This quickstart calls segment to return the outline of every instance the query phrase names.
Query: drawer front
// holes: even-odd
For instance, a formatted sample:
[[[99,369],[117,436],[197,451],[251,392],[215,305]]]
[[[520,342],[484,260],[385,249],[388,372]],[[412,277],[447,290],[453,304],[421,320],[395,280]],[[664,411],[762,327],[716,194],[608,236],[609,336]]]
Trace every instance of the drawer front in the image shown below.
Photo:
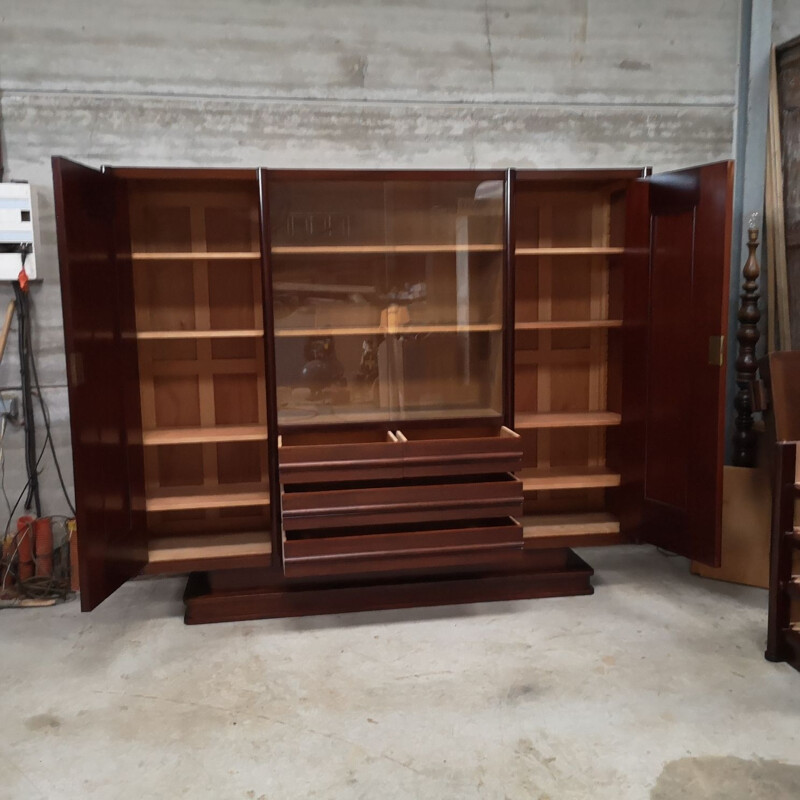
[[[471,431],[464,431],[466,435],[447,437],[447,432],[443,431],[434,438],[427,438],[425,433],[411,433],[398,431],[397,435],[405,449],[405,464],[404,475],[408,478],[441,475],[485,474],[492,472],[513,472],[521,468],[523,450],[520,436],[504,426],[493,433],[471,435]]]
[[[511,474],[464,482],[375,486],[360,488],[327,489],[319,491],[284,491],[282,495],[283,526],[285,530],[304,530],[377,524],[434,521],[452,519],[473,519],[520,515],[522,505],[522,483]]]
[[[432,569],[464,565],[482,565],[505,562],[522,552],[522,528],[515,519],[483,520],[474,524],[462,522],[429,530],[369,533],[345,536],[329,535],[284,541],[284,574],[289,577],[317,576],[383,572],[410,569]]]
[[[382,442],[351,442],[331,444],[322,443],[318,444],[288,445],[282,444],[279,448],[279,463],[280,479],[283,484],[306,483],[321,483],[356,480],[391,479],[403,477],[403,447],[399,442]]]

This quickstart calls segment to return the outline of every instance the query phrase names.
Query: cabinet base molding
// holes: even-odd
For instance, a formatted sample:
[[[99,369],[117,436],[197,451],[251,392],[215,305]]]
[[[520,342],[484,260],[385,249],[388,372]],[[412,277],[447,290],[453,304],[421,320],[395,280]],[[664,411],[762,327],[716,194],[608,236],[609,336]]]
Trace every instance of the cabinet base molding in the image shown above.
[[[197,624],[417,607],[592,594],[591,578],[594,570],[570,549],[537,552],[535,557],[525,556],[523,565],[503,570],[460,572],[447,575],[426,576],[412,575],[371,582],[292,582],[291,586],[280,577],[266,571],[244,570],[190,574],[184,596],[186,624]]]

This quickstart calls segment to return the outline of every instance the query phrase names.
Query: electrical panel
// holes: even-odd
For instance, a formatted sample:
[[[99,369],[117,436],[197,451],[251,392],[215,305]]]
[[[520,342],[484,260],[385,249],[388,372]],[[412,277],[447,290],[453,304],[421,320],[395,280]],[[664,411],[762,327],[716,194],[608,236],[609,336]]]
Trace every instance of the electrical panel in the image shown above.
[[[0,183],[0,281],[17,281],[23,265],[28,278],[32,280],[36,278],[36,251],[38,243],[36,233],[37,213],[36,192],[28,183]]]

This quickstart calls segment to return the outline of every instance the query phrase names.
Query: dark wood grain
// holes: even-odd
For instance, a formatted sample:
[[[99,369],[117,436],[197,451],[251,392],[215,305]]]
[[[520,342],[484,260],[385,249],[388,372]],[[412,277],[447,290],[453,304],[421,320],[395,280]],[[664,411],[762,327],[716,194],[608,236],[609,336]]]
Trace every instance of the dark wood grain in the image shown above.
[[[255,578],[256,586],[252,588],[221,588],[241,576],[229,574],[218,581],[204,574],[192,575],[185,596],[187,625],[238,620],[353,612],[506,600],[592,594],[590,579],[594,571],[572,551],[564,549],[550,557],[550,552],[532,553],[516,569],[476,571],[435,575],[431,578],[388,579],[372,582],[327,584],[294,582],[290,588],[286,584],[268,585]]]
[[[114,217],[114,185],[111,177],[62,158],[53,158],[53,170],[57,233],[66,349],[79,548],[82,609],[91,610],[143,567],[147,559],[145,531],[132,523],[127,455],[125,388],[133,367],[124,363],[132,351],[122,340],[120,324],[131,317],[131,309],[119,307],[130,298],[126,290],[120,291],[115,260]]]
[[[484,181],[493,180],[502,181],[506,174],[501,170],[465,170],[461,169],[441,170],[421,170],[415,169],[401,170],[393,169],[361,170],[339,169],[269,169],[270,177],[275,180],[306,181],[421,181],[425,182],[438,181]]]
[[[795,528],[795,508],[798,495],[797,478],[797,443],[800,439],[800,351],[771,353],[762,363],[761,370],[771,389],[772,405],[771,420],[776,436],[772,482],[772,508],[770,562],[769,605],[766,658],[771,661],[787,661],[800,670],[800,636],[790,628],[800,623],[800,618],[792,618],[792,595],[799,596],[793,573],[793,564],[800,541]]]
[[[630,538],[641,535],[644,509],[644,474],[645,464],[648,342],[647,334],[650,300],[650,183],[644,179],[631,184],[626,192],[624,241],[625,253],[618,257],[620,270],[623,276],[622,309],[623,327],[610,349],[616,351],[621,361],[621,425],[607,430],[607,465],[621,474],[621,485],[613,494],[609,493],[609,508],[619,518],[621,534]]]
[[[274,305],[271,266],[271,236],[269,202],[269,172],[259,168],[258,173],[261,224],[260,229],[263,303],[265,370],[267,405],[267,414],[268,438],[267,447],[270,497],[276,499],[280,497],[280,488],[278,442],[279,429],[278,427],[277,390],[275,352],[274,317]],[[279,503],[274,501],[270,505],[271,534],[272,538],[272,565],[276,572],[282,572],[282,541],[281,512]]]
[[[522,443],[519,437],[494,426],[466,426],[459,424],[446,427],[400,431],[407,441],[403,443],[403,475],[407,478],[419,477],[513,472],[520,468],[522,463]]]
[[[214,181],[240,181],[251,182],[255,180],[257,169],[237,168],[193,168],[155,167],[113,167],[113,172],[117,179],[124,180],[150,180],[165,181],[169,180]]]
[[[758,246],[758,229],[749,229],[748,234],[748,257],[742,271],[743,278],[740,307],[738,311],[738,322],[737,339],[739,347],[736,363],[736,382],[738,390],[734,402],[736,412],[735,423],[733,461],[734,466],[756,467],[756,455],[757,435],[753,428],[753,418],[755,386],[758,368],[756,356],[756,346],[760,337],[758,325],[761,316],[758,306],[759,297],[758,284],[760,269],[756,256],[756,250]]]
[[[777,443],[774,453],[775,459],[773,479],[772,515],[771,532],[769,606],[767,646],[765,656],[769,661],[784,661],[790,656],[785,636],[791,620],[791,598],[786,588],[792,576],[792,548],[789,538],[793,529],[794,520],[795,488],[796,444]]]
[[[592,169],[556,169],[516,170],[518,180],[543,182],[552,181],[592,183],[606,183],[618,181],[633,181],[646,175],[649,168]]]
[[[301,436],[286,433],[282,434],[282,444],[278,452],[281,484],[307,483],[399,478],[403,477],[403,461],[404,447],[399,441],[388,441],[388,431],[378,430],[372,438],[368,429],[359,437],[364,441],[348,441],[346,437],[327,435],[323,432],[314,432]]]
[[[384,523],[388,520],[398,523],[422,522],[452,519],[471,519],[519,515],[522,509],[522,482],[510,475],[502,476],[489,476],[485,479],[459,483],[451,482],[417,483],[397,482],[393,484],[353,486],[347,484],[324,487],[313,485],[302,491],[284,491],[282,496],[283,522],[285,531],[312,530],[316,528],[362,526]]]
[[[515,255],[516,245],[514,211],[515,183],[515,171],[511,169],[506,171],[504,190],[504,292],[503,313],[504,317],[503,338],[503,408],[504,424],[513,429],[514,425],[515,373],[515,308],[516,304]]]
[[[114,185],[114,212],[115,268],[118,294],[118,314],[119,338],[117,346],[119,354],[118,365],[120,371],[122,396],[124,412],[125,450],[131,528],[137,540],[144,542],[148,540],[145,492],[144,450],[142,442],[142,422],[138,351],[137,347],[133,265],[130,255],[131,248],[129,222],[128,183],[119,178],[113,169],[103,168],[103,173],[110,175]]]
[[[728,285],[730,260],[733,163],[723,162],[702,167],[651,177],[651,203],[650,316],[648,324],[645,483],[645,517],[643,539],[707,565],[719,566],[721,542],[722,472],[724,453],[725,391],[724,346],[720,363],[709,363],[709,344],[712,337],[724,337],[727,332]]]
[[[427,568],[433,563],[444,565],[486,563],[487,559],[495,559],[496,551],[520,550],[522,546],[522,529],[518,522],[508,518],[504,520],[483,521],[470,526],[462,524],[445,527],[411,530],[393,530],[389,532],[347,531],[348,535],[336,534],[286,541],[284,546],[285,560],[285,573],[287,577],[303,575],[352,574],[409,569]]]

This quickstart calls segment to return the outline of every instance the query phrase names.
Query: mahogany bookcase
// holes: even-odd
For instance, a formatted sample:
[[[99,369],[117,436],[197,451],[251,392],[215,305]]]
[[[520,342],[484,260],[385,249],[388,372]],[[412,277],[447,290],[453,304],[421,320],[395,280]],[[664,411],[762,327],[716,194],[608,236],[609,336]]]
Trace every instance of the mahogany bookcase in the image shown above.
[[[79,537],[82,608],[88,611],[137,574],[190,574],[186,594],[187,623],[422,605],[591,593],[591,570],[572,547],[646,541],[711,565],[719,559],[732,166],[726,162],[656,176],[644,170],[524,171],[385,171],[92,168],[53,158]]]

